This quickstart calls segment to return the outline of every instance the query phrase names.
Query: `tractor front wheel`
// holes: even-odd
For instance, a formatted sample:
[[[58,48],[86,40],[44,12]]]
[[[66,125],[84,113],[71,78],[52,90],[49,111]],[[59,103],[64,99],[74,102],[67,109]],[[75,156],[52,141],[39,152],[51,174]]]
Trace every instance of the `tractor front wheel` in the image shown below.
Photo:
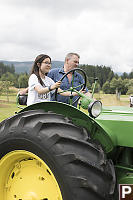
[[[50,113],[39,110],[32,111],[29,111],[18,114],[4,121],[0,125],[0,195],[2,200],[71,200],[89,200],[87,199],[96,200],[110,200],[114,190],[115,179],[114,181],[114,168],[112,162],[106,159],[106,157],[102,149],[99,145],[92,143],[89,139],[88,134],[85,129],[75,125],[67,118],[62,115],[49,112]]]

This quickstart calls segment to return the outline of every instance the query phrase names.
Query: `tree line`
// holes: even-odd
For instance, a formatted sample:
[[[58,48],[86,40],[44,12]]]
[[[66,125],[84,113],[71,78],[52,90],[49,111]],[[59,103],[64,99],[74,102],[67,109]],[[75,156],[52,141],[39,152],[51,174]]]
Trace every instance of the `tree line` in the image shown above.
[[[84,70],[86,73],[88,78],[88,82],[87,85],[90,90],[92,89],[94,82],[94,78],[98,78],[98,81],[96,89],[97,92],[101,90],[106,94],[113,94],[117,93],[122,94],[133,94],[133,72],[130,72],[129,74],[125,72],[121,75],[115,74],[111,68],[112,67],[101,66],[85,65],[81,65],[80,68]]]
[[[104,93],[108,94],[110,93],[111,94],[117,93],[117,92],[121,94],[133,94],[133,72],[130,72],[129,74],[125,72],[121,75],[115,74],[111,68],[111,67],[104,66],[84,65],[80,65],[79,67],[85,71],[88,79],[87,82],[87,86],[89,90],[93,90],[92,89],[94,82],[94,78],[98,78],[98,81],[96,87],[96,92],[100,91],[101,89]],[[8,66],[10,65],[5,65],[4,63],[0,62],[0,92],[4,86],[4,85],[13,86],[17,88],[25,88],[28,86],[28,82],[29,74],[25,73],[23,73],[19,74],[15,73],[15,69],[14,65]]]

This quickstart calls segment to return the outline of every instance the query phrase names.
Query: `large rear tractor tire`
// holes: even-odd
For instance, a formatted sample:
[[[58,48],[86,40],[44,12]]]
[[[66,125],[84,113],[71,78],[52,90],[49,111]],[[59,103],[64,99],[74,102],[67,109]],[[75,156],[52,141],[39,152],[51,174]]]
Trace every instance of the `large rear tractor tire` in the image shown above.
[[[86,130],[73,124],[69,119],[61,115],[49,112],[47,113],[41,110],[35,110],[33,111],[29,111],[18,114],[0,123],[0,199],[5,200],[107,200],[112,198],[115,183],[114,168],[112,162],[106,159],[106,157],[102,149],[99,145],[91,143]]]

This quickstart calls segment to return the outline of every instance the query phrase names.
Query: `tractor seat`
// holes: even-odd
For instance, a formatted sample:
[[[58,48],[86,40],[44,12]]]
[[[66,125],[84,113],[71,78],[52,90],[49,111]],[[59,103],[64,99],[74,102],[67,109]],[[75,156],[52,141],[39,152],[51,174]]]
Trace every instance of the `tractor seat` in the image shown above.
[[[21,105],[27,105],[27,99],[28,95],[24,94],[25,95],[20,95],[19,93],[18,98],[18,103]]]

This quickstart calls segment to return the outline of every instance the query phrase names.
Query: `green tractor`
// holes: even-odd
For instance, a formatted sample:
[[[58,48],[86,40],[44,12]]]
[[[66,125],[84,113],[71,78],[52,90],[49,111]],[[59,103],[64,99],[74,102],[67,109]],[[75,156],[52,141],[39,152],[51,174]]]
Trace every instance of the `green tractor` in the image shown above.
[[[0,199],[3,200],[111,200],[118,199],[118,184],[129,184],[133,183],[133,135],[133,113],[131,108],[118,110],[118,107],[114,109],[111,108],[107,109],[102,108],[102,102],[87,98],[84,94],[77,91],[77,88],[73,87],[68,91],[76,91],[81,98],[80,105],[78,109],[73,106],[72,97],[70,105],[58,102],[49,102],[39,103],[26,107],[16,114],[0,123]],[[81,87],[85,88],[86,84],[86,75],[81,69],[74,69],[63,76],[62,81],[67,74],[76,70],[81,71],[85,78],[85,83]],[[88,115],[80,110],[81,107],[88,110]],[[19,98],[20,104],[23,104],[21,95]]]

